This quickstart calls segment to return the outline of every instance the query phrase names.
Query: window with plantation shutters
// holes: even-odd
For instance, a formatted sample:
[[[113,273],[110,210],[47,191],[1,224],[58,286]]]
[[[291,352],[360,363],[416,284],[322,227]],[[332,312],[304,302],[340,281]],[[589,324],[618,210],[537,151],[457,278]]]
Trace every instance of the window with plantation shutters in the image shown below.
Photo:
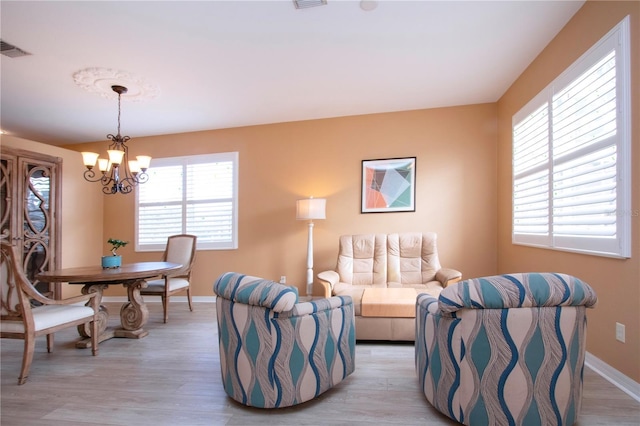
[[[183,233],[197,235],[197,249],[237,249],[237,204],[238,152],[226,153],[154,159],[148,171],[149,181],[137,187],[137,213],[136,251],[151,251],[164,250],[168,236]]]
[[[616,257],[630,257],[630,218],[635,215],[631,212],[630,139],[629,26],[627,17],[617,26],[513,117],[513,210],[512,239],[513,243]]]

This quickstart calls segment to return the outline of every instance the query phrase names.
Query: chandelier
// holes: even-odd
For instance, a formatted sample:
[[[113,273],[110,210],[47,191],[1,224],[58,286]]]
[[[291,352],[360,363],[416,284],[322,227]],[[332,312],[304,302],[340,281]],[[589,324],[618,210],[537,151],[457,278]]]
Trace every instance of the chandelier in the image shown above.
[[[102,190],[104,194],[114,194],[118,193],[127,194],[131,192],[135,186],[148,180],[147,170],[151,160],[151,156],[136,156],[136,160],[129,160],[128,148],[126,142],[130,140],[130,136],[121,136],[120,131],[121,99],[121,95],[127,92],[127,87],[115,85],[110,88],[118,94],[118,126],[116,135],[108,134],[107,137],[111,142],[108,148],[108,159],[99,158],[99,154],[91,152],[82,152],[83,160],[85,167],[84,178],[91,182],[100,182],[103,186]],[[97,175],[94,169],[97,163],[101,175]]]

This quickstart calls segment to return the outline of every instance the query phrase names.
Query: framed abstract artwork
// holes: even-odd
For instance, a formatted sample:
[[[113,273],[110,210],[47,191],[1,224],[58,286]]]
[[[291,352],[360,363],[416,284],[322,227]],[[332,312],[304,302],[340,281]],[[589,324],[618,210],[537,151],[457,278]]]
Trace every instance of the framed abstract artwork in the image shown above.
[[[361,212],[366,213],[399,212],[415,211],[415,189],[416,167],[416,157],[390,159],[362,160],[362,189]]]

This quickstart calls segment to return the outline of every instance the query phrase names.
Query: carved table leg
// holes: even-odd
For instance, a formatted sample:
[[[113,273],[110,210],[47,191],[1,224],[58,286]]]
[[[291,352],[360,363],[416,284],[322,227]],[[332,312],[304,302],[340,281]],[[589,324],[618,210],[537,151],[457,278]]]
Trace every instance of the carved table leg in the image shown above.
[[[146,305],[140,293],[141,288],[146,288],[147,282],[143,279],[130,283],[122,284],[127,288],[128,298],[128,302],[121,307],[120,314],[122,329],[115,330],[115,337],[142,338],[148,335],[148,331],[144,330],[143,327],[147,322],[149,313]]]
[[[108,316],[108,310],[101,302],[103,291],[109,286],[101,284],[91,285],[93,284],[85,284],[81,290],[82,294],[86,294],[99,293],[96,297],[99,306],[98,319],[98,334],[99,332],[98,343],[114,337],[114,335],[112,331],[107,330]],[[90,323],[78,325],[77,329],[82,339],[76,343],[76,348],[91,348],[91,327]],[[90,302],[85,305],[89,306]]]

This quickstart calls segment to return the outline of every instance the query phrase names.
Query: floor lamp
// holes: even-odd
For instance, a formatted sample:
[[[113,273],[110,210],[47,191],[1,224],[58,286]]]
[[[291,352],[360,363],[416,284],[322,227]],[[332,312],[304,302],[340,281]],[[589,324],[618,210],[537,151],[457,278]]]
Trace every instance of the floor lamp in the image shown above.
[[[298,200],[296,206],[296,220],[309,220],[308,229],[307,263],[306,290],[307,297],[312,297],[314,277],[313,276],[313,219],[325,219],[326,199],[309,197],[311,198]]]

